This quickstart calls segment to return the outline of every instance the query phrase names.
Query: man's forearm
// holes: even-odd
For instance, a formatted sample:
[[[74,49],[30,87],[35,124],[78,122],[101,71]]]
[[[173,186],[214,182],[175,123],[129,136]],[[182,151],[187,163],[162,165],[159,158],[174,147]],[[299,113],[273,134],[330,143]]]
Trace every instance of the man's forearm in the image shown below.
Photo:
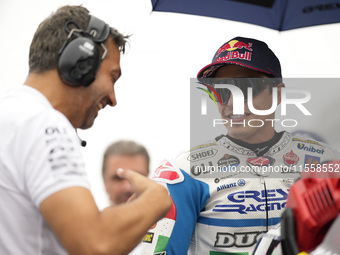
[[[109,237],[108,250],[115,250],[119,254],[126,254],[134,248],[139,243],[140,243],[143,237],[149,228],[160,219],[164,217],[170,208],[171,204],[171,200],[166,189],[159,185],[158,185],[144,192],[142,195],[132,202],[119,206],[107,208],[101,213],[101,224],[108,229],[106,230],[112,238],[112,241]],[[128,245],[126,245],[126,240],[129,240]],[[114,225],[112,219],[114,219]]]

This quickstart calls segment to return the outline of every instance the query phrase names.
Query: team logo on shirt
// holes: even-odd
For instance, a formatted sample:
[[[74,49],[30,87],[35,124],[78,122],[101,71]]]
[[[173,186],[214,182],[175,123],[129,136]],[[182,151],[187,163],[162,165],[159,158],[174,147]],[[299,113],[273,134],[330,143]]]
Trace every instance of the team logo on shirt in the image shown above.
[[[265,232],[247,232],[231,233],[227,233],[219,232],[216,234],[216,238],[215,242],[214,247],[224,247],[222,248],[231,247],[250,247],[256,244],[259,240],[263,234]]]
[[[275,159],[271,157],[266,156],[262,156],[260,157],[248,158],[247,161],[248,166],[249,166],[253,174],[256,174],[260,176],[268,176],[270,173],[270,167],[272,167],[275,161]]]
[[[237,213],[241,215],[248,214],[256,214],[257,212],[274,211],[281,211],[285,207],[289,189],[269,189],[267,190],[252,190],[238,191],[227,195],[228,201],[222,204],[216,204],[212,211],[220,213],[224,212],[229,213]]]
[[[202,174],[210,174],[212,169],[215,169],[215,166],[214,166],[212,161],[207,161],[209,162],[199,163],[198,165],[196,164],[192,166],[191,167],[191,174],[197,177],[198,176]]]
[[[321,160],[321,158],[316,156],[309,155],[305,155],[304,166],[306,168],[311,166],[311,165],[315,167],[316,165],[320,164]]]
[[[228,189],[233,187],[237,187],[236,182],[232,182],[234,183],[224,184],[223,184],[217,187],[217,192],[223,190]]]
[[[302,143],[298,143],[297,146],[298,149],[314,153],[323,154],[325,150],[323,149],[316,149],[312,146],[308,146]]]
[[[256,167],[271,166],[275,161],[275,159],[267,156],[263,156],[259,157],[249,158],[247,160],[247,164],[252,167]]]
[[[182,173],[179,169],[174,167],[169,161],[165,160],[164,160],[159,167],[155,170],[153,178],[156,181],[164,182],[166,183],[173,184],[181,182],[184,180],[184,177]]]
[[[152,243],[154,237],[154,233],[148,232],[148,234],[147,232],[143,238],[142,242],[148,243]]]
[[[237,182],[238,185],[240,186],[244,186],[246,183],[247,182],[243,179],[239,179]]]
[[[283,154],[283,159],[284,163],[288,166],[293,166],[297,164],[299,160],[299,158],[293,151],[292,149],[290,152],[284,155]]]
[[[225,138],[222,140],[221,140],[219,144],[224,147],[228,150],[229,150],[238,154],[238,155],[242,155],[249,156],[254,154],[254,152],[252,150],[244,148],[245,147],[239,147],[232,145],[230,141],[229,141]]]
[[[225,154],[222,158],[218,160],[217,165],[223,167],[237,167],[240,163],[240,162],[239,158],[235,157],[235,156],[227,154]]]
[[[246,182],[244,179],[240,179],[236,182],[234,182],[227,184],[223,184],[217,187],[217,191],[219,191],[235,187],[237,187],[237,185],[242,187],[243,186],[247,183]]]
[[[215,156],[217,154],[217,150],[215,149],[211,149],[207,150],[203,150],[198,152],[192,153],[189,155],[187,159],[190,161],[196,161]]]

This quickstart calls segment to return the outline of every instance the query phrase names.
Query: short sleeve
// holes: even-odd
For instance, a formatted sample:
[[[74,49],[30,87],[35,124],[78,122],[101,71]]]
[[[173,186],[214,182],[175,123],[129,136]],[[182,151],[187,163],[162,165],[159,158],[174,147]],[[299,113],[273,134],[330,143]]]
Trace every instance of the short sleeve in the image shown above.
[[[41,202],[49,196],[61,190],[69,187],[78,186],[90,189],[87,178],[83,159],[80,150],[78,141],[74,129],[67,119],[60,113],[53,110],[47,110],[27,121],[25,126],[18,128],[19,131],[15,137],[13,144],[14,154],[18,160],[15,167],[18,171],[18,184],[30,197],[35,205],[39,207]]]

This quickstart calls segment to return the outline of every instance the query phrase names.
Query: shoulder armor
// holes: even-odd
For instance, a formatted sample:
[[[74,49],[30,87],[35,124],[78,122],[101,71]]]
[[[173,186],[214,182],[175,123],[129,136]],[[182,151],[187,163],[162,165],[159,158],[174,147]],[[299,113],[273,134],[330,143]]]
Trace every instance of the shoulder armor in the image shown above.
[[[163,160],[160,166],[156,169],[154,173],[153,180],[170,184],[174,184],[182,182],[184,180],[184,176],[180,169],[178,167],[172,166],[174,165],[167,160]]]

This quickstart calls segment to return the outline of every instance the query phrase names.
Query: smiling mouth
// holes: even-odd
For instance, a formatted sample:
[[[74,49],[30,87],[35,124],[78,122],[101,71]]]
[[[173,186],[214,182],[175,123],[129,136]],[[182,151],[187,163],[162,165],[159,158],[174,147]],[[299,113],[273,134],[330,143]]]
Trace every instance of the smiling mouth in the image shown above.
[[[234,120],[244,119],[251,114],[247,113],[245,114],[240,115],[242,114],[232,114],[225,116],[228,118]]]
[[[101,100],[98,104],[98,111],[104,108],[105,108],[106,104],[107,106],[108,101],[105,99]]]
[[[244,118],[247,116],[245,115],[230,115],[229,118],[232,119],[237,119]]]

